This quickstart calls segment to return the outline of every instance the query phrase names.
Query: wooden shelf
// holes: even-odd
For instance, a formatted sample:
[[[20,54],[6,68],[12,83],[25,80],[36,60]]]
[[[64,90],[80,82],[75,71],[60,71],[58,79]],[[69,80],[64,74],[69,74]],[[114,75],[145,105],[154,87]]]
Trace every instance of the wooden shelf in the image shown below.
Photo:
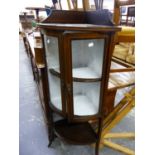
[[[54,126],[55,130],[55,134],[61,139],[69,143],[73,144],[82,145],[86,145],[94,143],[97,141],[97,135],[94,131],[91,126],[88,122],[82,123],[68,123],[68,122],[65,118],[64,120],[60,120],[56,122],[55,122]]]
[[[83,71],[81,72],[85,72],[89,73],[86,75],[85,73],[85,78],[81,76],[82,77],[79,76],[78,78],[78,73],[80,69],[73,69],[73,81],[76,82],[94,82],[101,81],[101,78],[97,78],[97,76],[95,76],[95,73],[86,67],[81,69]],[[60,78],[60,73],[55,69],[50,69],[52,68],[49,69],[50,73]],[[90,78],[87,77],[90,76]],[[91,75],[92,73],[92,77]]]
[[[59,72],[55,69],[50,68],[49,70],[51,74],[52,74],[60,78],[60,72]]]
[[[89,67],[81,67],[79,68],[73,68],[72,72],[73,76],[73,81],[78,82],[94,82],[101,81],[101,77],[99,77],[99,76],[94,70]]]

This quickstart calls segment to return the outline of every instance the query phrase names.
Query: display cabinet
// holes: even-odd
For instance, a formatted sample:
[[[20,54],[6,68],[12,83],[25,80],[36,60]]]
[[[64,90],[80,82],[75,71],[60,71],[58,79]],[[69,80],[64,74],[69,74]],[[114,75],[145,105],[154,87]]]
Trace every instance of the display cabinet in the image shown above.
[[[47,92],[46,96],[51,112],[50,118],[51,124],[51,143],[55,135],[63,140],[73,144],[87,144],[96,143],[96,155],[98,155],[99,142],[102,128],[102,124],[104,117],[104,113],[108,84],[111,61],[112,53],[114,46],[114,37],[116,32],[120,30],[120,28],[109,24],[95,25],[91,17],[92,14],[85,12],[77,12],[77,20],[72,17],[75,12],[68,11],[66,14],[70,12],[71,18],[67,20],[63,20],[55,23],[51,22],[51,23],[48,22],[50,17],[45,22],[38,24],[41,30],[43,43],[46,74],[46,78]],[[96,133],[88,121],[98,120],[98,130]],[[58,121],[53,121],[53,113],[56,113],[62,117],[62,119]],[[78,20],[78,13],[81,17],[81,24]],[[65,16],[64,12],[63,16]]]

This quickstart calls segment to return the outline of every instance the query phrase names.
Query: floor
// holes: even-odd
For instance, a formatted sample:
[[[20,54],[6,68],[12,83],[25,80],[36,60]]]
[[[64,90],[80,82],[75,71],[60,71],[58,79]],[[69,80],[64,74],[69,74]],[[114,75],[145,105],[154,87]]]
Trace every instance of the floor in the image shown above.
[[[47,147],[48,143],[48,138],[45,125],[41,107],[39,99],[38,92],[36,84],[33,79],[32,71],[31,69],[30,62],[25,51],[24,45],[22,40],[20,37],[19,42],[19,65],[20,63],[19,74],[20,78],[19,85],[20,96],[19,101],[20,122],[20,126],[19,131],[20,129],[19,138],[20,145],[19,148],[20,148],[19,153],[21,155],[94,155],[94,148],[91,146],[77,146],[65,144],[58,139],[56,139],[50,148]],[[133,110],[111,131],[116,132],[134,132],[135,128],[134,110]],[[100,155],[123,155],[123,154],[119,152],[106,147],[105,148],[100,150]],[[121,145],[126,146],[132,149],[134,149],[135,140],[126,140],[122,139],[124,140],[114,140],[119,144],[123,144]]]

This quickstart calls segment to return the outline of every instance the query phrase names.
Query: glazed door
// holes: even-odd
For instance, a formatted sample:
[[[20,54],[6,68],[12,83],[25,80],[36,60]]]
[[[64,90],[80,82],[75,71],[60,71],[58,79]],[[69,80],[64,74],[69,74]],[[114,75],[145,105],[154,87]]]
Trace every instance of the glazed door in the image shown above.
[[[70,74],[71,83],[69,84],[71,88],[70,90],[71,92],[70,100],[68,102],[69,114],[69,118],[72,122],[72,120],[76,121],[80,120],[80,122],[83,118],[83,121],[88,120],[94,117],[94,118],[99,116],[99,111],[101,103],[100,98],[101,100],[102,94],[101,96],[102,83],[104,79],[103,71],[103,67],[106,48],[105,48],[107,43],[106,38],[107,40],[106,36],[96,35],[85,35],[80,34],[75,37],[70,36],[70,40],[69,38],[70,44],[70,64],[68,64],[71,71]]]

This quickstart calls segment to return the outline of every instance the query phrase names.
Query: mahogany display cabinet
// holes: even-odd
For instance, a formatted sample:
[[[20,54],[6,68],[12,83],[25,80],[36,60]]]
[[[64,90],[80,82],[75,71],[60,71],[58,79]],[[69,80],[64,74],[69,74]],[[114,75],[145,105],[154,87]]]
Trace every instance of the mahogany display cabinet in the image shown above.
[[[46,75],[46,97],[48,105],[50,109],[50,114],[49,118],[51,125],[51,137],[50,142],[52,142],[55,136],[69,143],[83,145],[94,143],[96,143],[95,154],[98,155],[99,144],[102,127],[102,123],[104,118],[106,94],[107,94],[108,83],[111,61],[112,54],[114,46],[114,37],[116,32],[120,30],[120,28],[113,25],[110,18],[103,11],[103,21],[100,20],[101,16],[101,12],[91,12],[69,11],[57,11],[43,22],[38,24],[41,31],[43,44]],[[98,120],[98,131],[94,131],[90,123],[91,120]],[[63,118],[54,122],[53,113],[56,113]],[[97,26],[96,20],[100,21]],[[95,19],[96,16],[100,19]]]

